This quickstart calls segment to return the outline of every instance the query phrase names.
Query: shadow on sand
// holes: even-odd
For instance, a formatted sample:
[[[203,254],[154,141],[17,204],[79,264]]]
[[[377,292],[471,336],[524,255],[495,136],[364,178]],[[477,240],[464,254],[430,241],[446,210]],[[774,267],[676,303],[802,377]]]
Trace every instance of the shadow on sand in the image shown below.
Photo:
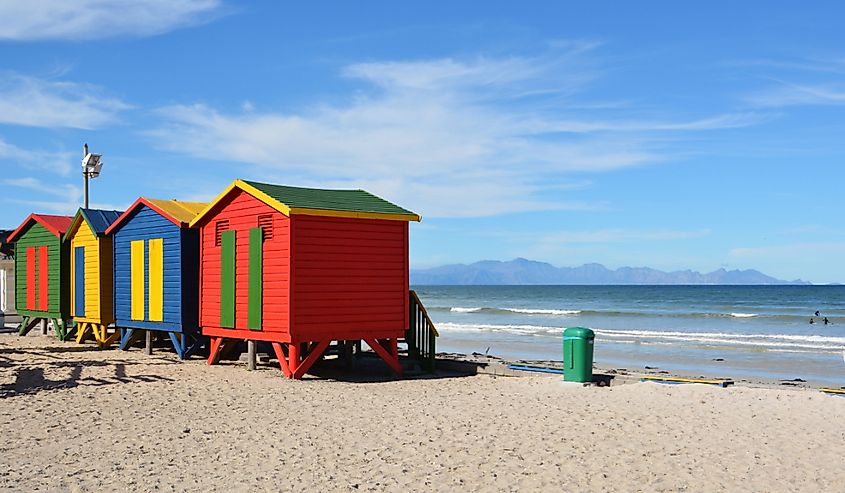
[[[18,361],[12,362],[7,358],[0,358],[0,367],[12,368],[14,376],[14,383],[0,384],[0,399],[12,397],[17,395],[32,394],[48,390],[67,389],[79,386],[104,386],[117,384],[138,383],[146,383],[160,381],[174,381],[172,379],[158,375],[150,374],[127,375],[126,366],[168,364],[170,362],[120,362],[116,363],[94,360],[59,361],[23,362]],[[113,372],[106,376],[84,376],[85,368],[113,368]],[[65,378],[53,380],[45,376],[45,371],[62,374],[62,369],[69,369],[69,375]],[[40,356],[47,356],[39,351],[25,350],[29,353],[36,353]]]

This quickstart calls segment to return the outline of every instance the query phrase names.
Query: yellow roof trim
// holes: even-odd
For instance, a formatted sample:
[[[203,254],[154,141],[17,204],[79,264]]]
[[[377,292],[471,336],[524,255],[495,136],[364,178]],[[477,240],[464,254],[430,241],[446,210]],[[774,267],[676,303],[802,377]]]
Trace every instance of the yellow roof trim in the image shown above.
[[[421,217],[414,214],[391,214],[371,212],[363,212],[343,211],[323,209],[297,208],[290,208],[290,213],[294,214],[318,216],[369,219],[397,220],[404,221],[420,221]]]
[[[293,214],[332,217],[410,221],[421,221],[421,216],[414,214],[391,214],[372,212],[361,212],[330,210],[326,209],[292,208],[250,185],[242,180],[238,179],[231,184],[190,221],[189,227],[195,227],[203,217],[207,214],[226,196],[234,189],[238,188],[260,200],[279,212],[289,217]]]
[[[219,202],[229,193],[235,188],[238,180],[236,180],[228,186],[210,202],[195,217],[190,221],[189,226],[192,228],[196,226],[202,218],[212,210],[216,205]]]
[[[289,216],[291,213],[291,208],[285,204],[268,195],[262,191],[248,184],[242,180],[238,179],[236,182],[240,188],[254,197],[264,202],[283,214]]]

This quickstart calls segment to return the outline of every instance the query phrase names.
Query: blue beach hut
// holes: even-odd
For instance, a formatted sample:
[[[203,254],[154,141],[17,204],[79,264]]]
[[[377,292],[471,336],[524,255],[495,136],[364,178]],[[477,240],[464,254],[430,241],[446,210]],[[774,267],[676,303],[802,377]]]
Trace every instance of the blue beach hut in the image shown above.
[[[136,339],[146,331],[157,331],[167,333],[179,357],[184,359],[194,352],[203,342],[198,325],[199,236],[196,230],[189,228],[189,223],[208,204],[167,200],[148,199],[141,197],[111,225],[106,233],[113,236],[114,252],[114,302],[115,323],[121,330],[120,349],[127,350]]]

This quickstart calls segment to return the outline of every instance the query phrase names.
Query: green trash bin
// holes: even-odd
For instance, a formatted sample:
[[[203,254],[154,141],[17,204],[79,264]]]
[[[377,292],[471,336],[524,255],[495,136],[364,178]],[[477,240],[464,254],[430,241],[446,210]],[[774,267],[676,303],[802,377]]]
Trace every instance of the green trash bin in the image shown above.
[[[572,382],[592,382],[592,371],[594,344],[595,333],[590,329],[581,327],[565,328],[563,340],[563,350],[564,380]]]

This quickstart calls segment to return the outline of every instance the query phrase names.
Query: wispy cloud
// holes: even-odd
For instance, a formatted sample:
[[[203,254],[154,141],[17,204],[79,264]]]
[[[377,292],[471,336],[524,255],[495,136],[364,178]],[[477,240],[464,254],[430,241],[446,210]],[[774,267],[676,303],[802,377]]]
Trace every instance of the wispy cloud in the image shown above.
[[[74,160],[73,154],[66,152],[58,152],[29,149],[24,149],[9,143],[0,138],[0,159],[5,163],[4,168],[8,177],[11,173],[11,170],[16,167],[20,167],[30,170],[40,172],[47,172],[51,174],[57,174],[61,176],[67,176],[71,173]]]
[[[756,105],[770,107],[778,107],[802,105],[845,105],[845,84],[837,83],[796,84],[778,80],[778,85],[760,91],[747,97],[748,101]]]
[[[79,187],[65,183],[59,184],[48,184],[36,178],[27,177],[21,178],[3,179],[0,183],[5,186],[17,188],[18,192],[14,193],[7,189],[3,201],[32,206],[36,210],[62,214],[71,214],[80,206],[82,192]],[[43,200],[49,196],[53,200]]]
[[[0,1],[0,39],[22,41],[67,39],[74,40],[85,40],[121,36],[147,36],[160,34],[176,29],[209,21],[222,14],[222,2],[218,0],[41,0],[33,2],[17,1]]]
[[[290,181],[357,183],[434,216],[470,216],[573,207],[591,207],[568,197],[549,199],[548,184],[560,182],[564,175],[599,172],[661,162],[664,158],[654,136],[670,132],[693,132],[753,125],[762,117],[751,113],[711,115],[697,118],[660,121],[640,118],[606,117],[607,108],[586,109],[580,96],[602,71],[587,55],[596,45],[576,44],[539,57],[452,59],[360,63],[344,67],[341,75],[363,84],[346,104],[316,105],[296,113],[263,112],[253,106],[241,113],[227,113],[203,104],[175,105],[158,110],[163,125],[150,132],[159,147],[200,158],[236,161],[259,166],[263,175],[276,173]]]
[[[42,194],[71,199],[76,199],[81,195],[81,191],[79,187],[70,184],[54,185],[47,185],[38,179],[30,177],[12,178],[0,181],[2,184],[37,192]]]
[[[119,112],[127,109],[131,106],[117,98],[104,95],[101,89],[92,85],[72,82],[50,81],[12,73],[0,73],[0,123],[39,127],[94,129],[115,121]]]
[[[791,106],[828,105],[845,105],[845,58],[814,58],[810,57],[798,59],[762,59],[739,61],[733,64],[746,70],[761,71],[759,75],[768,81],[767,85],[746,95],[744,99],[749,103],[756,106],[774,108]]]

